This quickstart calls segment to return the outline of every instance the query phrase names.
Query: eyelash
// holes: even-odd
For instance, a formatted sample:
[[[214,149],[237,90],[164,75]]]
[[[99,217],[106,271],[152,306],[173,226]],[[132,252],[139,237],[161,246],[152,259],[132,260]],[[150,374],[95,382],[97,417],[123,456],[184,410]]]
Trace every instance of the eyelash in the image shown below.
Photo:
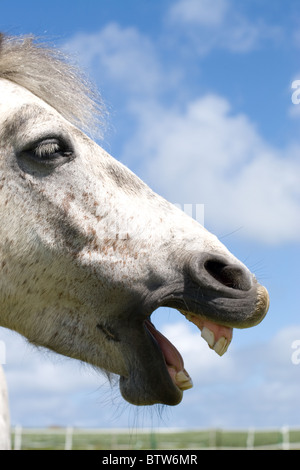
[[[35,156],[41,158],[41,159],[51,155],[56,154],[60,151],[60,146],[58,142],[41,142],[33,149],[34,151]]]
[[[31,153],[34,158],[39,161],[44,162],[55,160],[61,158],[69,158],[73,156],[73,152],[67,144],[55,138],[51,139],[50,138],[39,142],[34,145],[31,149],[27,150],[27,152]]]

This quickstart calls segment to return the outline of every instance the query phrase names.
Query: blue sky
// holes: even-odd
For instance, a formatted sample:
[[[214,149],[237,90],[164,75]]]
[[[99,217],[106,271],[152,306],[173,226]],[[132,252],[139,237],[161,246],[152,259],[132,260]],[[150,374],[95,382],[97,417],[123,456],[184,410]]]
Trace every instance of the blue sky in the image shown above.
[[[195,384],[178,407],[164,412],[162,420],[152,412],[123,405],[116,389],[111,391],[101,376],[73,361],[34,350],[15,334],[0,329],[0,339],[6,343],[6,372],[11,395],[12,423],[30,426],[45,426],[53,424],[107,427],[138,425],[197,427],[231,427],[300,425],[299,397],[300,367],[291,362],[293,341],[300,339],[299,299],[300,183],[300,106],[292,103],[292,82],[300,77],[300,10],[297,0],[152,0],[89,0],[15,1],[0,0],[0,31],[15,35],[31,33],[46,38],[75,57],[99,88],[109,113],[103,145],[113,156],[127,165],[159,193],[176,204],[204,204],[206,227],[217,235],[257,276],[270,292],[271,302],[269,314],[260,326],[252,329],[236,331],[230,349],[222,359],[214,356],[201,339],[199,332],[172,310],[160,309],[155,313],[155,323],[181,351]]]

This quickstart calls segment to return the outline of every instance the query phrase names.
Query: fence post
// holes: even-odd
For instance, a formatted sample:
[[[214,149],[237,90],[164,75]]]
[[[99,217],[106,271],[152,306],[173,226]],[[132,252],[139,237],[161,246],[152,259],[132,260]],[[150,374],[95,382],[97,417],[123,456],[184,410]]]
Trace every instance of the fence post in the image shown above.
[[[66,428],[66,433],[65,446],[65,450],[72,450],[72,445],[73,431],[73,427],[70,426]]]
[[[157,441],[156,436],[154,431],[152,430],[150,433],[150,446],[152,450],[156,450],[157,448]]]
[[[22,444],[22,427],[21,425],[17,425],[15,426],[14,443],[14,450],[21,450]]]
[[[246,442],[246,446],[248,450],[252,450],[254,449],[255,435],[255,428],[251,427],[248,430],[247,440]]]
[[[290,450],[289,433],[289,427],[287,426],[282,426],[281,430],[282,438],[282,449],[285,450]]]

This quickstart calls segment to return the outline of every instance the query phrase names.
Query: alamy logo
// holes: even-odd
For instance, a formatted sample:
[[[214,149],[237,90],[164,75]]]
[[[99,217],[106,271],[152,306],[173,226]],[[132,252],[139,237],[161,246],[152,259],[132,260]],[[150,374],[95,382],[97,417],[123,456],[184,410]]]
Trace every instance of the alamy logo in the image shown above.
[[[291,99],[293,104],[299,104],[300,102],[300,80],[294,80],[292,83],[291,88],[295,90],[292,94]]]
[[[189,216],[193,218],[200,224],[204,226],[204,204],[196,203],[195,205],[194,203],[186,204],[175,203],[174,205],[185,213]]]
[[[294,340],[291,346],[291,348],[295,350],[292,354],[291,356],[291,360],[294,365],[298,365],[300,362],[300,340]]]

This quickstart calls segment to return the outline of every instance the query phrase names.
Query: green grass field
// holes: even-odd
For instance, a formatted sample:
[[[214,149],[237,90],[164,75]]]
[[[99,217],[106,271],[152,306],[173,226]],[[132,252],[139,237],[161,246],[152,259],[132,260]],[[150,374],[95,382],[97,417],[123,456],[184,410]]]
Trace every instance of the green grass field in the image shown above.
[[[120,432],[73,429],[69,441],[66,437],[66,429],[47,429],[35,430],[23,429],[18,447],[24,450],[64,450],[67,442],[69,447],[73,450],[193,450],[213,448],[258,448],[272,446],[279,448],[300,448],[300,430],[290,430],[284,435],[282,430],[262,431],[233,431],[217,430],[173,432],[161,432],[157,431],[141,432],[137,431]],[[13,431],[12,436],[12,444],[14,449],[15,436]]]

